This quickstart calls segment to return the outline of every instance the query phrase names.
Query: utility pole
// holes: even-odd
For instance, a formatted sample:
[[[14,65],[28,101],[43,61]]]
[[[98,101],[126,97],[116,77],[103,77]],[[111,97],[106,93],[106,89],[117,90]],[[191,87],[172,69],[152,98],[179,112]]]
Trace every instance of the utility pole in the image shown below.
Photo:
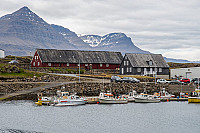
[[[80,59],[79,61],[79,84],[80,82]]]
[[[155,68],[155,85],[156,83],[156,77],[157,71],[155,66]]]

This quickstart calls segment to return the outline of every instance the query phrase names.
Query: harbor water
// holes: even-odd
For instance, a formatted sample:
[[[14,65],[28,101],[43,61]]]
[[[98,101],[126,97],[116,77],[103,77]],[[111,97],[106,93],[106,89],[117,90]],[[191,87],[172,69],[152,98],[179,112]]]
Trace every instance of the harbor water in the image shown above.
[[[31,101],[11,101],[7,102],[0,102],[0,132],[25,133],[34,133],[38,132],[51,133],[62,133],[60,132],[69,133],[135,133],[200,133],[200,104],[188,104],[188,102],[166,102],[156,103],[142,104],[138,103],[118,104],[107,105],[93,104],[89,104],[81,106],[68,106],[64,107],[44,106],[37,106]]]

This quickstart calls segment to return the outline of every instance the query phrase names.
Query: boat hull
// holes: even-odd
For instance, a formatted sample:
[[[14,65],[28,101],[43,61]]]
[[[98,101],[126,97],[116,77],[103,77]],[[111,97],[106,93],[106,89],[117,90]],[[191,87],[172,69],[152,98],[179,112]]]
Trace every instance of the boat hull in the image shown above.
[[[139,98],[135,98],[135,102],[138,103],[159,103],[160,101],[160,99],[149,99]]]
[[[200,97],[189,97],[188,99],[188,103],[200,103]]]
[[[129,102],[127,100],[123,99],[99,99],[100,104],[126,104]]]
[[[59,102],[55,103],[55,106],[72,106],[85,105],[86,101],[81,100],[77,101],[72,101],[68,100],[70,101],[57,101]]]

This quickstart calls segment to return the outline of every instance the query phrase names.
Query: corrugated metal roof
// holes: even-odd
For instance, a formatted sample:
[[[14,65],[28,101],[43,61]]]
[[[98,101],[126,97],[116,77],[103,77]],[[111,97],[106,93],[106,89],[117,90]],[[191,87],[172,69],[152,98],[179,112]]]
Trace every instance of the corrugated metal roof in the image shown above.
[[[130,61],[133,67],[169,67],[169,66],[164,59],[161,54],[138,54],[128,53],[124,56],[128,56],[127,57]],[[149,66],[148,61],[152,61],[152,65],[150,65]]]
[[[47,49],[37,49],[37,51],[42,61],[43,62],[47,62],[64,63],[78,63],[80,59],[80,63],[102,63],[117,64],[121,64],[121,62],[123,58],[122,54],[119,52],[98,51],[89,51],[71,50],[65,50]]]

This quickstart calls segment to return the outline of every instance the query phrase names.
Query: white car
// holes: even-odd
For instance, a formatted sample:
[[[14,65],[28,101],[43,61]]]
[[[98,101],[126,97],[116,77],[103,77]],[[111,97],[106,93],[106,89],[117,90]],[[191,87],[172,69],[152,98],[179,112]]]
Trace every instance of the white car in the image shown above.
[[[159,79],[158,78],[157,83],[167,83],[167,80],[163,79]]]

